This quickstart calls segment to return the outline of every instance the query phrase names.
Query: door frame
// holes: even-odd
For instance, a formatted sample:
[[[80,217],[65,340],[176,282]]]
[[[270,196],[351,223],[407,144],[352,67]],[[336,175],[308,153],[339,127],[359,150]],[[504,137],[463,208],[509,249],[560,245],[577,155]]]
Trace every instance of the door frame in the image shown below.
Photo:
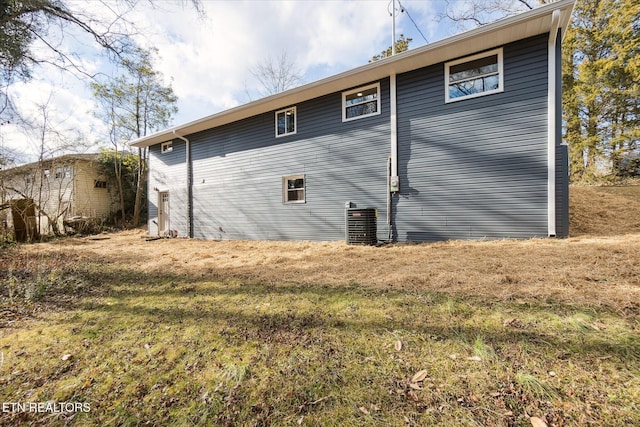
[[[170,202],[169,191],[159,191],[158,194],[158,236],[170,232]],[[163,199],[166,195],[166,201]],[[166,228],[163,227],[166,225]]]

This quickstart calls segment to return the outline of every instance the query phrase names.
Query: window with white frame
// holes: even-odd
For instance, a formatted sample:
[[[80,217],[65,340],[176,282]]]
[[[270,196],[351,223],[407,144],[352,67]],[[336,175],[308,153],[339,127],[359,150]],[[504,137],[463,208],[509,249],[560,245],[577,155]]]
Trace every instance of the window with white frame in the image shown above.
[[[501,48],[453,61],[445,63],[445,90],[446,102],[452,102],[500,92],[504,91],[503,74],[503,50]]]
[[[284,176],[282,180],[283,184],[283,203],[287,204],[292,203],[305,203],[306,199],[305,192],[305,175],[292,175],[290,176]]]
[[[68,166],[66,167],[60,167],[56,168],[55,173],[55,179],[71,178],[71,168],[72,167]]]
[[[297,120],[296,107],[294,106],[283,110],[277,111],[275,115],[276,137],[287,135],[295,134],[297,127]]]
[[[343,122],[380,114],[380,83],[370,85],[345,92],[343,92],[342,97]]]
[[[172,143],[172,141],[168,141],[161,144],[161,153],[167,153],[171,152],[173,148]]]

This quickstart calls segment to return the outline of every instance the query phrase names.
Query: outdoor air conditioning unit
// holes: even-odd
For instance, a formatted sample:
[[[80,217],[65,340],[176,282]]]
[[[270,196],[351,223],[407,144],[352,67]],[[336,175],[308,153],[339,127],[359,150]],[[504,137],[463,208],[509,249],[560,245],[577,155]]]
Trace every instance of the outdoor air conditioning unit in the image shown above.
[[[377,244],[377,209],[373,208],[366,208],[362,209],[358,208],[347,208],[346,217],[346,244],[354,244],[373,245]]]

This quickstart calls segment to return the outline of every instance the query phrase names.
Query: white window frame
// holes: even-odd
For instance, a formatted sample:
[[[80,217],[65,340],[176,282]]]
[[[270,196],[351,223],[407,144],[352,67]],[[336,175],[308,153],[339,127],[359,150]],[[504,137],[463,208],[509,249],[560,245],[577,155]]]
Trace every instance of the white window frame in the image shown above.
[[[173,149],[172,141],[168,141],[161,144],[161,153],[168,153],[172,151]]]
[[[445,87],[445,102],[447,103],[470,99],[497,93],[504,92],[504,71],[503,48],[499,48],[488,51],[445,63],[444,67],[445,71],[444,83]],[[498,88],[491,90],[453,98],[451,98],[449,90],[450,84],[449,79],[451,67],[457,65],[467,62],[469,62],[488,57],[493,55],[497,55],[498,74],[499,82]],[[482,77],[482,75],[478,76],[474,76],[474,78]]]
[[[380,83],[379,82],[347,91],[342,93],[342,122],[346,122],[356,120],[381,114],[381,98]],[[346,104],[347,96],[363,91],[367,90],[372,88],[376,88],[377,94],[376,98],[377,104],[376,112],[357,116],[349,118],[347,118],[347,106]],[[359,104],[371,102],[372,101],[364,101]]]
[[[304,174],[298,174],[296,175],[290,175],[282,177],[282,190],[283,204],[297,204],[306,203],[306,178]],[[302,189],[303,193],[303,200],[289,200],[288,196],[289,192],[287,182],[290,180],[296,180],[299,179],[303,179],[303,185]],[[294,190],[299,192],[299,189]]]
[[[296,106],[286,108],[275,112],[275,136],[280,137],[297,134],[297,110]],[[279,114],[285,114],[285,132],[281,134],[278,133],[278,118]],[[289,111],[293,111],[293,131],[289,132],[287,131],[286,120],[286,116]]]

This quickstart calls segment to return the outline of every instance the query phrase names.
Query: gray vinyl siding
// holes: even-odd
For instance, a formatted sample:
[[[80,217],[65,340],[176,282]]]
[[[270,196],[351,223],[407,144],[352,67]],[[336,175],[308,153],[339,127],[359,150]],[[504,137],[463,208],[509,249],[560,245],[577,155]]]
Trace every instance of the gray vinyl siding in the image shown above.
[[[324,241],[345,239],[345,203],[351,201],[359,207],[374,207],[380,211],[379,222],[384,223],[386,204],[386,168],[389,146],[388,79],[381,81],[381,114],[343,123],[342,118],[342,96],[340,92],[297,104],[297,134],[275,138],[275,111],[263,114],[189,136],[193,162],[193,198],[194,238],[227,240],[240,239],[298,240]],[[282,176],[305,174],[306,204],[283,204]],[[379,225],[379,237],[384,238],[387,232]]]
[[[556,237],[568,237],[570,228],[569,225],[569,162],[568,145],[562,145],[562,69],[559,65],[556,69],[556,127],[555,131],[556,135],[556,162],[555,166],[556,180],[555,186],[556,208]],[[561,30],[559,30],[556,46],[556,64],[562,64]]]
[[[170,214],[169,219],[171,230],[177,230],[180,237],[188,236],[187,196],[186,155],[186,144],[180,140],[173,140],[173,151],[165,153],[160,152],[160,144],[150,147],[149,157],[148,210],[148,233],[154,235],[158,233],[158,192],[169,191]]]
[[[445,104],[444,67],[442,63],[398,76],[398,118],[400,194],[394,197],[394,236],[400,241],[430,241],[451,239],[522,238],[547,235],[547,36],[543,35],[504,46],[504,92]]]
[[[547,92],[547,34],[504,46],[504,92],[445,104],[444,63],[397,75],[398,123],[398,170],[401,192],[392,198],[393,239],[400,241],[431,241],[452,239],[523,238],[548,235]],[[345,235],[345,203],[351,202],[361,208],[378,208],[378,239],[386,240],[387,162],[390,150],[389,79],[383,79],[381,85],[381,114],[342,123],[342,91],[296,104],[297,133],[276,138],[274,111],[187,136],[190,141],[192,165],[192,237],[223,240],[343,240]],[[149,201],[149,233],[157,233],[158,191],[168,191],[170,196],[170,228],[178,230],[180,236],[189,235],[187,175],[185,142],[175,139],[172,153],[160,153],[160,143],[150,148]],[[556,227],[558,236],[568,236],[568,195],[567,152],[559,137],[556,149]],[[305,176],[305,203],[283,204],[282,177],[301,174]]]

